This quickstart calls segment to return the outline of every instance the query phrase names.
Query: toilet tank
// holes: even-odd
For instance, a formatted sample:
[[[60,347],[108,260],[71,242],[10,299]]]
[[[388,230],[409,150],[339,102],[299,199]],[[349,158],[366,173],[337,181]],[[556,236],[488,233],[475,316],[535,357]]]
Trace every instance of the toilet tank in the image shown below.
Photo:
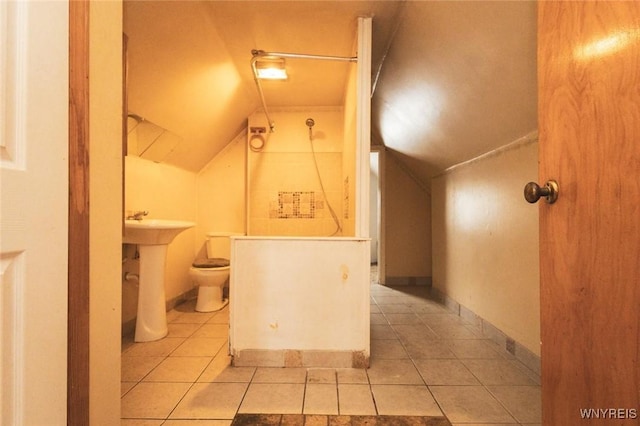
[[[206,242],[207,258],[221,258],[230,259],[230,236],[240,236],[245,234],[240,233],[220,232],[210,232],[206,234],[207,241]]]

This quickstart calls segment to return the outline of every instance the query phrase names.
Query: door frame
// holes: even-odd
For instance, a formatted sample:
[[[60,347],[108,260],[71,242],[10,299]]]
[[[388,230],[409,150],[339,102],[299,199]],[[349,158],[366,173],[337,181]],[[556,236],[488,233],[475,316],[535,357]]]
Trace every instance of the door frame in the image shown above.
[[[89,425],[89,373],[90,369],[89,336],[89,152],[89,1],[69,1],[69,177],[68,292],[68,344],[67,383],[67,425]]]

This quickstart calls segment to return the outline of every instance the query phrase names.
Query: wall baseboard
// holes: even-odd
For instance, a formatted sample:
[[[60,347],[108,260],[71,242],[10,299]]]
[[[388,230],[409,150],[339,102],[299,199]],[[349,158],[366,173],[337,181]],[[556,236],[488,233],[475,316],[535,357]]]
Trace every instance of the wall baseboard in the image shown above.
[[[494,342],[511,354],[539,378],[541,373],[541,361],[540,357],[521,344],[485,319],[481,317],[474,312],[459,303],[444,293],[437,289],[432,287],[430,291],[433,298],[441,303],[454,313],[469,322],[486,337]]]

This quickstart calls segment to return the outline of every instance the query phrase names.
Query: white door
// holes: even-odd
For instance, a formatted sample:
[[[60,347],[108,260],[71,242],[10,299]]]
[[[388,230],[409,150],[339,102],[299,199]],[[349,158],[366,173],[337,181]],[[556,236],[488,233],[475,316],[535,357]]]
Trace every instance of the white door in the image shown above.
[[[67,306],[68,126],[68,2],[0,2],[0,224],[0,390],[0,425],[66,425],[67,365]]]

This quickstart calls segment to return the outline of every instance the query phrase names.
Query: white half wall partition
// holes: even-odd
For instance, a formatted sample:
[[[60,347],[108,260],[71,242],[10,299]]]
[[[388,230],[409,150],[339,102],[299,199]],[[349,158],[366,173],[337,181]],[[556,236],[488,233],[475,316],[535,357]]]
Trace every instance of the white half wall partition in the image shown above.
[[[369,201],[370,169],[371,121],[371,58],[372,36],[372,18],[359,17],[358,22],[358,42],[357,83],[356,94],[357,98],[356,121],[355,174],[356,178],[355,211],[356,220],[355,227],[355,235],[359,237],[369,236]]]
[[[369,292],[369,238],[285,237],[234,237],[232,242],[230,300],[230,345],[234,366],[309,367],[367,367],[370,353],[369,318],[370,309]]]

